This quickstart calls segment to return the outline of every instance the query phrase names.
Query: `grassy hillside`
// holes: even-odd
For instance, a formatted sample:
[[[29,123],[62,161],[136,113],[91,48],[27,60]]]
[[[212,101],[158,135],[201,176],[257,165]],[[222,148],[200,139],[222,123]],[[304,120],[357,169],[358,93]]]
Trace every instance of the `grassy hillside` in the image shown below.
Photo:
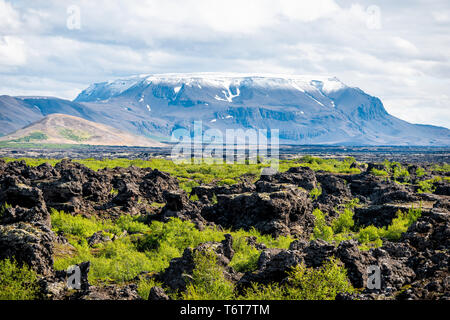
[[[55,145],[93,145],[116,146],[131,146],[154,147],[160,147],[164,145],[148,138],[133,135],[108,126],[72,116],[59,114],[52,114],[44,118],[17,131],[0,138],[0,147],[32,147],[36,145],[40,145],[51,148]]]

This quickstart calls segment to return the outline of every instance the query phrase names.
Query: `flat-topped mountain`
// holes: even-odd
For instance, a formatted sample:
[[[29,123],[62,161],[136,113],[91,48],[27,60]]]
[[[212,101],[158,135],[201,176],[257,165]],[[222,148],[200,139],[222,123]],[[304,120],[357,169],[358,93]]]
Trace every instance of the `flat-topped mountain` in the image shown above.
[[[279,129],[281,143],[288,144],[392,145],[450,146],[450,129],[435,126],[411,124],[388,114],[381,101],[357,88],[349,87],[334,77],[230,74],[214,73],[142,75],[112,81],[93,84],[81,92],[73,102],[52,98],[28,97],[24,98],[0,97],[0,122],[5,128],[2,133],[12,129],[17,121],[23,125],[23,110],[29,111],[33,116],[40,117],[56,112],[73,115],[140,135],[167,138],[177,128],[192,128],[194,121],[202,121],[204,130],[211,128],[223,131],[227,129]]]
[[[6,141],[18,143],[49,144],[76,144],[114,146],[129,146],[152,147],[159,147],[164,146],[160,143],[141,136],[137,136],[108,126],[90,121],[74,116],[59,114],[52,114],[36,122],[1,138],[0,141]]]

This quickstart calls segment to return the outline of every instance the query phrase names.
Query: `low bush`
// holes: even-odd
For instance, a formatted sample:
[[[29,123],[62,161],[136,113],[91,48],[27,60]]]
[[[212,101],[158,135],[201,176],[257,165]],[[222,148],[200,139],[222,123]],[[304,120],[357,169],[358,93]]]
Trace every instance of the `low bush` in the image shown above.
[[[265,286],[254,284],[244,292],[244,294],[237,299],[254,300],[334,300],[339,293],[352,293],[356,291],[349,282],[347,276],[347,272],[344,267],[340,265],[336,259],[331,259],[318,268],[307,268],[303,265],[296,265],[289,273],[288,280],[284,285],[274,284],[270,284]]]
[[[1,261],[0,262],[0,300],[32,300],[38,298],[39,290],[36,273],[30,269],[27,265],[19,266],[15,260],[6,259]]]
[[[231,300],[234,296],[234,286],[224,278],[223,271],[221,267],[217,265],[216,256],[214,252],[206,251],[207,252],[197,251],[194,256],[194,260],[195,268],[194,268],[191,281],[188,283],[186,292],[182,294],[182,300]]]

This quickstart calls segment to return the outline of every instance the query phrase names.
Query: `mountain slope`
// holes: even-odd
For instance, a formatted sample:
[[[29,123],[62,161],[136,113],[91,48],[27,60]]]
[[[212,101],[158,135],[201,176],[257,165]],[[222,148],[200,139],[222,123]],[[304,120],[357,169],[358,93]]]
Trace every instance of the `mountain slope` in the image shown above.
[[[43,99],[0,97],[0,122],[5,118],[9,129],[16,126],[15,122],[23,123],[22,109],[35,109],[36,117],[43,117],[49,113],[56,112],[77,116],[136,134],[151,137],[169,137],[176,128],[192,128],[194,121],[202,121],[204,131],[210,128],[224,131],[228,129],[280,129],[280,143],[295,144],[389,145],[435,145],[446,146],[450,145],[450,130],[441,127],[411,124],[387,114],[381,101],[357,88],[348,87],[336,78],[308,76],[253,75],[206,73],[208,74],[181,74],[141,75],[113,81],[94,84],[82,92],[73,102],[57,99]],[[18,110],[16,119],[12,109],[6,117],[3,106],[7,100],[13,100],[14,104],[9,102],[8,106]],[[7,133],[6,129],[0,133]]]
[[[90,115],[92,111],[81,104],[62,99],[50,97],[13,97],[3,95],[5,96],[0,96],[0,134],[7,134],[15,131],[23,127],[33,123],[41,119],[50,114],[58,113],[71,115],[83,118],[92,121],[93,119]]]
[[[109,120],[116,126],[141,134],[162,134],[168,136],[174,128],[191,127],[194,120],[202,120],[204,129],[215,128],[224,131],[231,128],[280,129],[281,143],[304,144],[429,145],[450,145],[450,130],[444,128],[411,124],[389,115],[380,100],[365,93],[361,89],[348,87],[337,79],[328,77],[207,74],[168,74],[164,75],[139,76],[91,85],[74,100],[105,114],[112,110],[120,115],[120,121],[114,116]]]
[[[72,116],[60,114],[52,114],[38,121],[19,130],[0,138],[0,141],[6,141],[18,143],[73,144],[98,145],[111,146],[130,146],[153,147],[160,147],[164,145],[140,136],[136,136],[105,125],[96,123],[80,118]]]

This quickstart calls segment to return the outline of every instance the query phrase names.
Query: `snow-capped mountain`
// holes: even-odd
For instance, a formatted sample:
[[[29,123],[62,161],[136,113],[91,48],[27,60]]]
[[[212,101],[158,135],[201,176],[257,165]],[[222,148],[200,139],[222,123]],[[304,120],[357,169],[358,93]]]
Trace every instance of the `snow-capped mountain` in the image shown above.
[[[58,112],[78,116],[137,134],[153,137],[169,137],[176,128],[191,128],[194,121],[202,120],[204,129],[215,128],[224,131],[228,129],[280,129],[280,143],[297,144],[341,144],[364,145],[450,145],[450,130],[440,127],[411,124],[389,115],[378,98],[369,95],[357,88],[350,87],[333,77],[267,75],[241,74],[198,73],[186,74],[139,75],[123,79],[93,84],[79,94],[73,102],[53,102],[64,106],[64,111]],[[32,104],[35,111],[41,110],[43,115],[49,111],[49,103],[40,103],[35,97],[33,100],[21,98],[23,103]]]
[[[389,115],[378,98],[370,96],[359,89],[349,87],[334,77],[266,75],[253,75],[204,73],[202,74],[177,74],[143,75],[92,85],[78,96],[74,102],[84,103],[104,114],[112,111],[120,113],[120,121],[116,114],[109,119],[119,126],[123,125],[137,133],[169,136],[173,129],[192,126],[193,120],[202,120],[204,128],[215,128],[223,130],[230,128],[249,128],[280,129],[281,142],[296,144],[439,144],[450,144],[450,130],[431,126],[413,125]]]

